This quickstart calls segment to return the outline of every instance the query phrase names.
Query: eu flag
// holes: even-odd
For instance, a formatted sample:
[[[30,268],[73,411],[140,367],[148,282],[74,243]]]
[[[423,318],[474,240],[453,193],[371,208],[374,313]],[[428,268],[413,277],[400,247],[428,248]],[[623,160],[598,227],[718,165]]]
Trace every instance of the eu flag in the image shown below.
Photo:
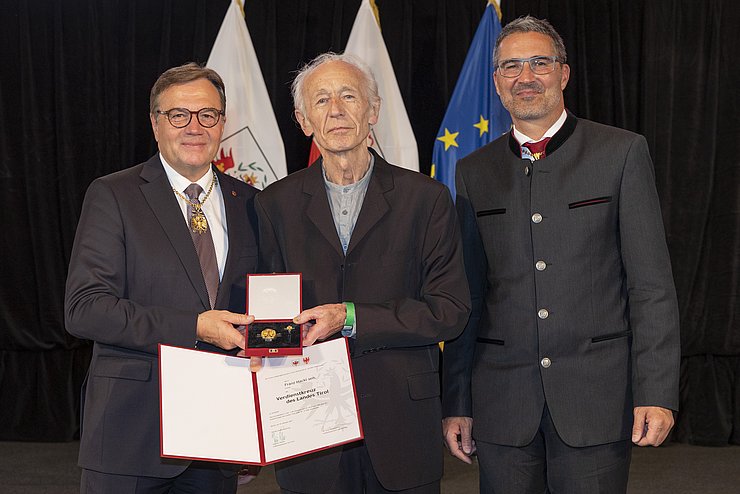
[[[455,199],[455,172],[456,162],[476,149],[494,140],[510,129],[511,121],[508,112],[504,109],[496,92],[492,78],[494,70],[492,57],[495,41],[501,30],[501,24],[492,0],[489,0],[467,55],[435,142],[433,152],[432,177],[446,184]]]

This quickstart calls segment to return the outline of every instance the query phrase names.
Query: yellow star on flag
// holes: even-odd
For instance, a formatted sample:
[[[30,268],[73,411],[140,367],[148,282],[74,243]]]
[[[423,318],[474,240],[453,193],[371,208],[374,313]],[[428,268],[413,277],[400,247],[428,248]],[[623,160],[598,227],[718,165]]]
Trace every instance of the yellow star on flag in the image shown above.
[[[447,151],[450,146],[459,147],[455,140],[460,132],[450,133],[446,127],[444,136],[437,137],[437,139],[443,142],[445,146],[445,151]]]
[[[484,119],[482,115],[480,115],[480,121],[477,123],[472,125],[475,127],[479,129],[479,137],[482,137],[483,134],[488,132],[488,130],[489,120]]]

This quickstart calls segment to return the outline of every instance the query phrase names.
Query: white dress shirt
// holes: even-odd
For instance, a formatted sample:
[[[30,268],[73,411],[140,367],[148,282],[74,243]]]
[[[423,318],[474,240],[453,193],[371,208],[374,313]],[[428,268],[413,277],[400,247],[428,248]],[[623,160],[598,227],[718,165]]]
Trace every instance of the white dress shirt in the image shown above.
[[[216,254],[220,278],[222,278],[228,251],[228,234],[225,209],[222,192],[220,186],[215,185],[208,199],[203,204],[203,200],[214,177],[210,167],[208,172],[195,183],[200,185],[204,191],[199,198],[202,204],[202,210],[208,222],[208,228],[212,237]],[[160,152],[160,158],[169,181],[173,189],[177,190],[186,197],[185,190],[192,182],[181,175],[170,166]],[[187,215],[187,202],[180,197],[173,191],[181,210],[184,220],[189,228],[189,219]]]

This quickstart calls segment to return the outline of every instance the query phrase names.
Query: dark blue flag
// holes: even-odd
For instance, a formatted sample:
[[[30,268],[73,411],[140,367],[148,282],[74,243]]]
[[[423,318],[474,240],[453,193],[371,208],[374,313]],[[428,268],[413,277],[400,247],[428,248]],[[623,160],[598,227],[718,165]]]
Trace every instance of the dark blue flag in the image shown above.
[[[476,149],[494,140],[510,129],[511,121],[509,114],[503,107],[497,94],[492,79],[494,70],[492,57],[494,44],[501,30],[501,24],[495,7],[490,0],[471,44],[435,142],[433,152],[432,177],[446,184],[455,199],[455,169],[457,160],[467,155]]]

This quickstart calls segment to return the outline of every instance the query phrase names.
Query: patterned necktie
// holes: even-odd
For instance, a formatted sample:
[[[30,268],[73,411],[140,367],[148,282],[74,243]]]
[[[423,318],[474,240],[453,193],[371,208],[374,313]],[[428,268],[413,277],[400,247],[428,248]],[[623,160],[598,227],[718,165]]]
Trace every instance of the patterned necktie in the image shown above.
[[[530,142],[523,144],[522,143],[522,147],[526,147],[529,151],[532,157],[533,161],[541,159],[545,157],[546,153],[545,148],[550,139],[550,136],[539,141],[534,143]]]
[[[219,285],[219,272],[213,239],[210,232],[210,228],[202,233],[195,232],[189,224],[195,212],[192,206],[188,204],[187,209],[189,229],[197,252],[211,307],[214,308]],[[200,185],[193,183],[186,188],[185,193],[192,203],[200,204],[199,196],[204,191]]]

